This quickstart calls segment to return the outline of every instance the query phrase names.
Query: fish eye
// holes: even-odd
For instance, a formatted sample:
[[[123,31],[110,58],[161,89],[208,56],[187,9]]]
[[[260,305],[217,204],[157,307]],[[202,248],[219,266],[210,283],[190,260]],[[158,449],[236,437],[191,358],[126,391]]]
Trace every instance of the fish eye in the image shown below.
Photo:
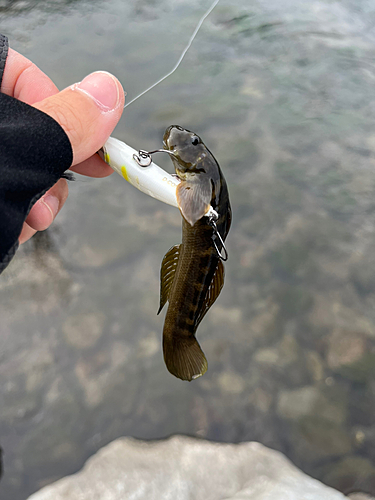
[[[200,140],[199,142],[199,137],[195,136],[192,136],[191,140],[192,144],[193,145],[195,146],[199,144]]]

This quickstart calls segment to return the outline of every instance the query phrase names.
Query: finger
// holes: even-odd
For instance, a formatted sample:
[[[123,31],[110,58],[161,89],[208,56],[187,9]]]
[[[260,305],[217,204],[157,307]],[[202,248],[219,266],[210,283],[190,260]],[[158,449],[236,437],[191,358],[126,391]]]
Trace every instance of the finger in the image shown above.
[[[4,72],[1,88],[2,92],[28,104],[33,104],[53,95],[59,92],[57,88],[47,75],[44,74],[38,67],[25,57],[13,50],[9,49]]]
[[[51,116],[62,126],[69,138],[73,151],[73,166],[89,158],[101,148],[110,135],[120,118],[123,110],[125,97],[121,84],[115,77],[106,72],[97,72],[89,75],[81,82],[70,87],[55,95],[33,105]]]
[[[68,185],[66,179],[60,179],[57,183],[40,198],[33,206],[26,220],[28,226],[37,231],[43,231],[49,227],[64,204],[68,196]]]
[[[29,240],[37,231],[33,229],[26,223],[24,223],[23,226],[21,233],[19,237],[19,243],[22,244]]]
[[[79,174],[97,178],[101,178],[106,177],[112,174],[115,171],[97,155],[99,154],[94,154],[93,156],[71,168],[72,171]]]

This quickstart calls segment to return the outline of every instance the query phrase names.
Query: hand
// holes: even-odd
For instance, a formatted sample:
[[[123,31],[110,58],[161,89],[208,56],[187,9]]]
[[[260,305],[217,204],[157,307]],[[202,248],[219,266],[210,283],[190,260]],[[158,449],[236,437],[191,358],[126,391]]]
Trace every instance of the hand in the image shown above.
[[[124,107],[124,93],[121,85],[117,79],[108,73],[102,72],[93,73],[80,82],[60,92],[54,84],[43,72],[27,59],[10,48],[1,85],[3,92],[35,107],[54,118],[62,127],[68,136],[73,150],[73,161],[71,170],[78,173],[92,177],[105,177],[114,172],[96,153],[107,140],[120,118]],[[21,244],[27,241],[32,235],[49,227],[67,199],[68,193],[68,187],[66,179],[61,179],[38,200],[32,208],[25,222],[19,240]]]

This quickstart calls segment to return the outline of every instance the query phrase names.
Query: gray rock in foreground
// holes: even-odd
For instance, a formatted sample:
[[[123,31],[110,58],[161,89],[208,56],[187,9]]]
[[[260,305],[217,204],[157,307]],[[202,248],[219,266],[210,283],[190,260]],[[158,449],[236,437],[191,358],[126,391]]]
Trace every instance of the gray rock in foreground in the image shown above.
[[[282,454],[255,442],[236,444],[214,443],[180,436],[176,436],[164,441],[150,442],[137,441],[131,438],[121,438],[104,447],[88,460],[81,472],[62,479],[30,496],[28,500],[122,500],[127,499],[144,500],[217,500],[221,499],[232,500],[345,500],[345,496],[302,473]]]

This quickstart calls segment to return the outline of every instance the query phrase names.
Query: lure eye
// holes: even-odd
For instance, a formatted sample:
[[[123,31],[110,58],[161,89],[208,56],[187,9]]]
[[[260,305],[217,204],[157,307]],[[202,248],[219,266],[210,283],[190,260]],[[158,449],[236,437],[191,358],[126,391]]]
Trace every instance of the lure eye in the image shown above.
[[[200,142],[198,137],[197,136],[193,136],[191,141],[194,146],[198,145],[199,143]]]

